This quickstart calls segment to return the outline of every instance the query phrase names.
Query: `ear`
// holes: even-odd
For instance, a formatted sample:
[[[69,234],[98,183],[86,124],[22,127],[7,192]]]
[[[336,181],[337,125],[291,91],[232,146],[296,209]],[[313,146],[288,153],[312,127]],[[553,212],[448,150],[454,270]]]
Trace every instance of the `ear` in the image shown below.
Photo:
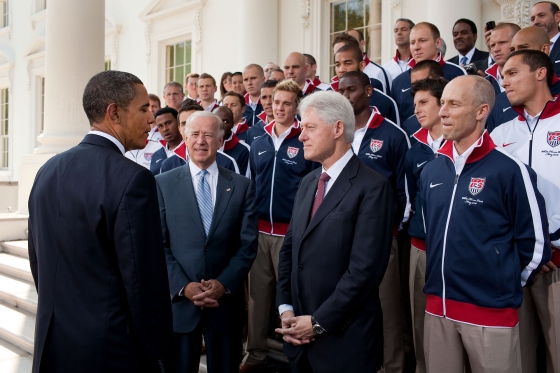
[[[365,89],[365,92],[367,97],[371,97],[371,96],[373,92],[373,87],[371,85],[367,85]]]
[[[541,81],[542,80],[546,80],[547,78],[547,69],[544,67],[540,67],[542,68],[537,69],[536,74],[537,80]]]
[[[333,130],[334,138],[337,139],[344,135],[344,125],[342,121],[340,120],[338,120],[333,126]]]
[[[442,39],[441,38],[437,38],[435,41],[436,47],[438,50],[438,52],[440,48],[442,43]]]
[[[544,44],[541,50],[544,53],[548,55],[550,54],[550,44]]]
[[[109,104],[106,110],[106,118],[108,118],[111,123],[119,124],[121,123],[121,119],[119,115],[119,108],[117,104],[116,103],[112,103],[110,104]]]
[[[487,104],[482,104],[482,106],[481,104],[477,110],[476,116],[476,120],[478,121],[482,121],[488,115],[489,111],[489,105]]]
[[[359,66],[360,71],[363,71],[365,68],[367,64],[366,61],[362,61],[364,60],[360,61]]]

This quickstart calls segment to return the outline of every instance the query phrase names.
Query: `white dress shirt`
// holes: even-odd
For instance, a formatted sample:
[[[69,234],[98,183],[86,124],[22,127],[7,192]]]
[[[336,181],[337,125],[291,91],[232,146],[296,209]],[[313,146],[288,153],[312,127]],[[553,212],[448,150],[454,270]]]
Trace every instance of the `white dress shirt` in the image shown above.
[[[352,144],[352,148],[355,154],[358,154],[362,142],[368,127],[367,123],[363,128],[357,129],[355,131],[354,139]],[[369,119],[368,122],[369,124]]]
[[[527,111],[525,109],[524,111],[524,115],[527,123],[531,132],[533,132],[538,121],[542,112],[542,111],[537,114],[538,115],[533,116],[529,115]]]
[[[249,104],[253,111],[255,111],[257,107],[258,103],[258,100],[257,103],[254,103],[251,99],[249,95]]]
[[[467,61],[466,61],[465,65],[470,63],[474,54],[476,47],[473,47],[466,55],[462,55],[461,53],[458,54],[459,58],[458,59],[458,64],[461,65],[461,61],[463,57],[467,57]]]
[[[470,155],[473,151],[475,147],[480,146],[479,141],[480,143],[481,139],[479,139],[473,143],[463,154],[459,155],[453,143],[453,152],[454,164],[456,171],[456,175],[460,175],[462,172],[466,163],[466,161]]]
[[[431,135],[430,132],[427,137],[428,142],[428,146],[434,151],[434,153],[438,151],[441,146],[441,144],[443,140],[443,135],[442,135],[437,139],[434,140]]]
[[[123,155],[125,154],[125,149],[121,142],[111,135],[107,133],[101,131],[95,130],[93,130],[88,132],[88,134],[98,135],[107,139],[114,143],[116,145]]]
[[[322,166],[322,172],[326,172],[330,177],[325,186],[325,197],[332,186],[335,182],[338,177],[353,155],[352,149],[350,149],[338,160],[327,170]],[[289,311],[293,311],[293,306],[288,304],[283,304],[278,307],[279,315],[282,315],[283,312]]]
[[[215,206],[217,185],[219,172],[218,167],[216,161],[206,169],[209,174],[207,177],[207,181],[209,184],[212,196],[212,205]],[[192,181],[195,193],[197,196],[198,189],[198,185],[201,177],[200,173],[201,169],[193,162],[189,160],[189,165],[191,176]]]
[[[556,34],[550,41],[550,49],[551,51],[555,43],[558,39],[560,35],[560,32]]]
[[[275,132],[276,122],[274,125],[272,129],[272,139],[274,144],[275,150],[276,151],[278,151],[281,145],[291,131],[294,126],[296,122],[294,122],[294,124],[285,131],[278,136],[276,136],[276,130]]]

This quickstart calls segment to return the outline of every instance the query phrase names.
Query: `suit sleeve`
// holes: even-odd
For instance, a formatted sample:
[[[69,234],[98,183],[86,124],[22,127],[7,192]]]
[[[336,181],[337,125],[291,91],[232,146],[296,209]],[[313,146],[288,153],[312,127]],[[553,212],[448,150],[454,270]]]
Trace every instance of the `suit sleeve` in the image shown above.
[[[354,314],[361,301],[365,297],[371,296],[372,290],[379,287],[388,263],[392,241],[393,203],[392,189],[389,180],[379,178],[377,182],[364,191],[356,218],[352,245],[348,269],[339,281],[334,291],[319,307],[313,315],[319,324],[328,331],[334,333],[342,328],[348,320],[348,316]]]
[[[121,199],[116,217],[114,231],[114,239],[118,264],[128,303],[132,327],[138,337],[141,350],[156,369],[162,366],[171,366],[170,357],[171,345],[173,337],[171,307],[165,259],[162,243],[161,230],[152,228],[159,226],[159,219],[156,188],[154,177],[147,169],[141,169],[131,179]]]
[[[216,279],[230,291],[234,291],[240,288],[252,265],[256,257],[258,240],[258,230],[257,215],[254,204],[254,198],[255,194],[253,181],[249,181],[245,196],[243,203],[243,210],[241,226],[239,234],[241,244],[236,254],[230,260],[228,264]]]
[[[39,287],[38,280],[39,282],[38,271],[38,264],[36,252],[34,243],[33,232],[33,228],[32,217],[30,216],[28,220],[28,252],[30,267],[34,281],[37,293],[39,291]]]
[[[522,286],[531,286],[533,277],[539,272],[541,267],[549,261],[551,256],[551,248],[548,233],[548,224],[545,207],[544,199],[538,190],[536,184],[536,175],[533,170],[518,161],[520,172],[515,173],[507,186],[507,205],[513,229],[515,243],[519,253],[522,270],[521,277]]]

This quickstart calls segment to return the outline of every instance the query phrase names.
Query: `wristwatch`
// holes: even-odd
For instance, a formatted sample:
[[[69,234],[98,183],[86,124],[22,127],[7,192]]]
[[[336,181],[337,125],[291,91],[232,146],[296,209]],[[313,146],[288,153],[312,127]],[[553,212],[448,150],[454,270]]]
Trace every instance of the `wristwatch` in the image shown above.
[[[312,327],[314,333],[318,335],[320,335],[326,332],[326,330],[322,327],[319,324],[312,315],[311,317]]]

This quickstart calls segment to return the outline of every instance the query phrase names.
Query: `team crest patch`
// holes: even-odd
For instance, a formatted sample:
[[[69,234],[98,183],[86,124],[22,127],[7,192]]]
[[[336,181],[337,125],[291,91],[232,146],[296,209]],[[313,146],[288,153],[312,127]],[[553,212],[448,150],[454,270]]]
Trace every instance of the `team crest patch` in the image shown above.
[[[548,132],[547,136],[547,140],[548,144],[552,147],[556,147],[556,146],[560,145],[560,131],[555,131],[551,132]]]
[[[144,157],[146,161],[150,161],[152,159],[153,153],[144,153]]]
[[[287,152],[287,154],[289,158],[293,158],[297,156],[299,149],[295,147],[288,147]]]
[[[472,177],[469,186],[469,192],[474,196],[480,193],[484,187],[485,183],[485,178],[476,178]]]
[[[383,144],[383,140],[381,140],[371,139],[370,146],[370,148],[374,153],[379,151],[382,148]]]

